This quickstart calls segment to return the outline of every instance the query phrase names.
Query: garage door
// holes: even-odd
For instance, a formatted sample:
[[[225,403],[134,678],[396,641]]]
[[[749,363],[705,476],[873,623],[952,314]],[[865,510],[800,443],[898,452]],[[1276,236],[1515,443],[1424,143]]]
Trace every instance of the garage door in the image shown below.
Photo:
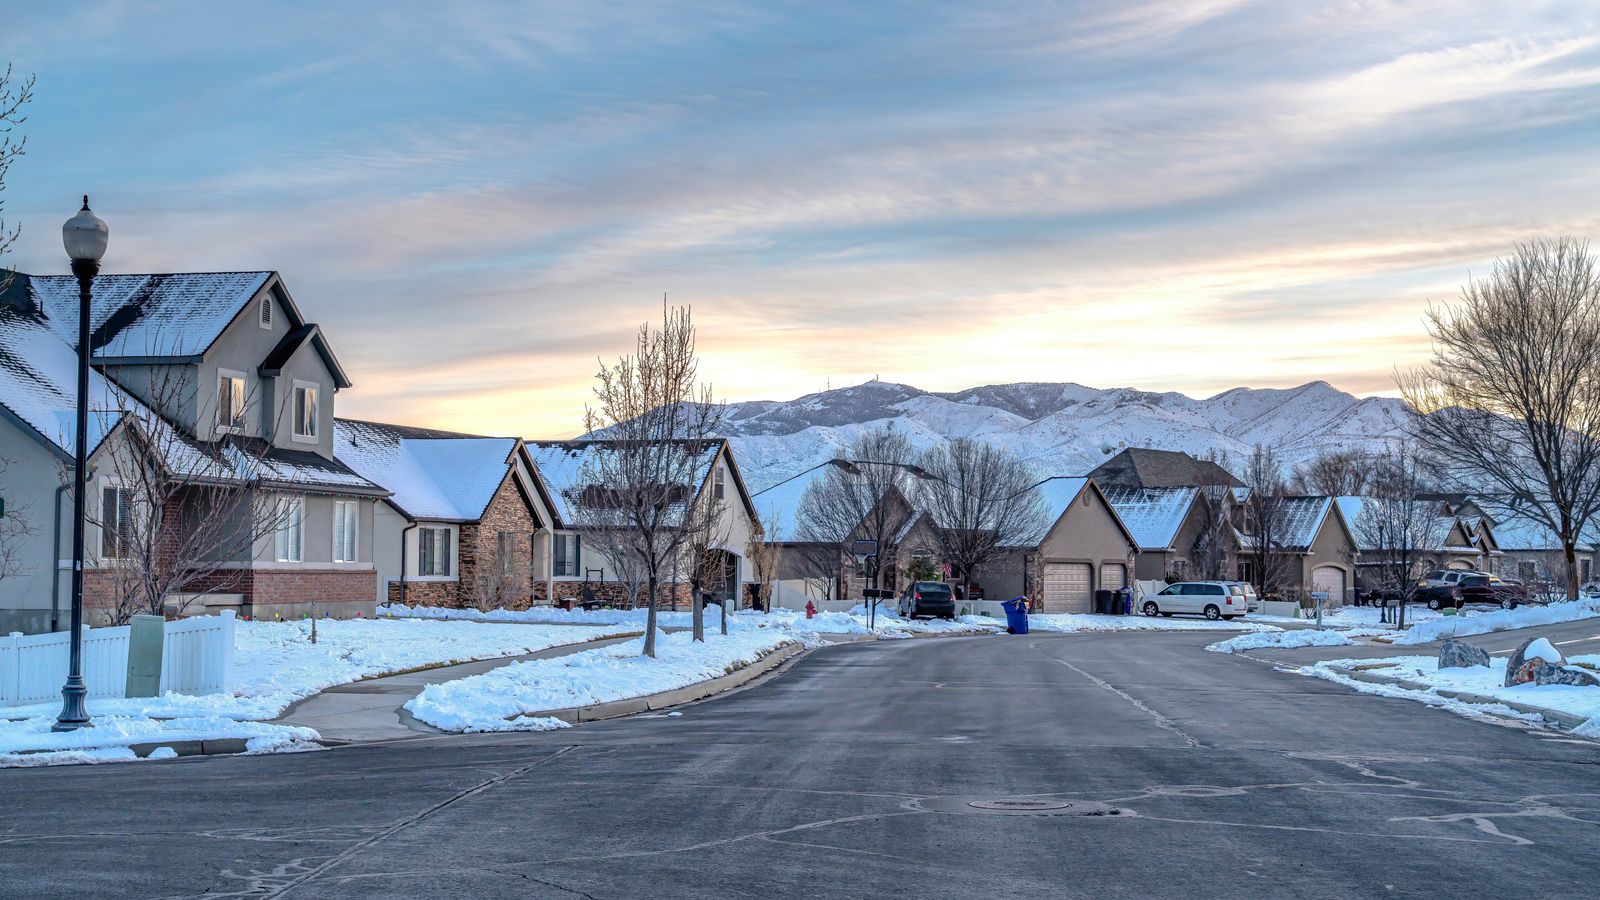
[[[1044,567],[1042,607],[1044,612],[1088,613],[1091,607],[1091,565],[1078,563],[1046,563]]]
[[[1127,573],[1125,564],[1106,564],[1101,566],[1101,588],[1108,590],[1118,590],[1127,586]]]
[[[1342,603],[1345,599],[1345,574],[1343,570],[1329,566],[1314,568],[1312,575],[1312,591],[1326,593],[1331,600],[1337,603]]]

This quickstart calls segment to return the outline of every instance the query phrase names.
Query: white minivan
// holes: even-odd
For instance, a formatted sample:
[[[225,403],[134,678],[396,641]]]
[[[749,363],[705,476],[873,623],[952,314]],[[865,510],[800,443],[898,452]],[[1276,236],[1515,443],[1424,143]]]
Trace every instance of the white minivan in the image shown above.
[[[1140,608],[1145,616],[1170,616],[1176,613],[1198,614],[1212,620],[1244,617],[1248,611],[1247,599],[1242,590],[1234,585],[1219,582],[1182,582],[1172,584],[1157,594],[1145,596]]]

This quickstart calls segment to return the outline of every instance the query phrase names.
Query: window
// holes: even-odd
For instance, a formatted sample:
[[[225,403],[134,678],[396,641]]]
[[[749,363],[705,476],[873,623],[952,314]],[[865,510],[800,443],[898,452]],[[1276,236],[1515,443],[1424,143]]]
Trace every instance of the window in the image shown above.
[[[553,535],[553,576],[578,576],[580,569],[580,535],[561,533]]]
[[[513,532],[501,531],[498,535],[497,555],[499,574],[503,577],[509,577],[515,574],[515,552],[517,535]]]
[[[725,471],[720,465],[714,470],[713,479],[713,496],[715,500],[721,501],[725,499]]]
[[[131,538],[131,510],[129,494],[126,489],[115,486],[105,486],[102,491],[101,522],[101,557],[108,559],[122,559],[127,557]]]
[[[315,440],[317,436],[317,423],[318,419],[317,396],[318,390],[315,385],[296,381],[293,390],[293,410],[294,422],[293,435],[296,439]]]
[[[265,329],[270,329],[272,322],[272,306],[270,297],[262,297],[260,301],[259,310],[259,326]]]
[[[450,529],[441,527],[419,529],[419,551],[418,576],[429,576],[448,577],[451,573],[451,561],[452,545]]]
[[[333,543],[333,561],[348,563],[357,562],[358,528],[359,507],[357,501],[341,500],[334,503]]]
[[[245,378],[242,373],[222,371],[219,375],[217,408],[219,428],[229,430],[242,430],[245,423]]]
[[[276,533],[276,552],[275,557],[278,562],[302,562],[304,501],[299,497],[286,497],[279,500],[278,513],[278,529]]]

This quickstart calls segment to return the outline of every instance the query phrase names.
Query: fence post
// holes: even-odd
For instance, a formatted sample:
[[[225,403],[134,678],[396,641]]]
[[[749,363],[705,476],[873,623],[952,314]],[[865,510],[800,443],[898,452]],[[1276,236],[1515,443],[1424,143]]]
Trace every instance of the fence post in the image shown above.
[[[5,664],[9,670],[10,678],[10,686],[5,696],[0,698],[0,702],[10,705],[20,705],[21,685],[21,656],[19,640],[22,636],[22,632],[10,632],[3,645],[5,649],[10,655]]]
[[[222,610],[221,615],[221,634],[222,646],[220,656],[222,669],[219,680],[221,692],[228,692],[231,688],[232,677],[234,666],[236,648],[235,644],[236,620],[236,614],[234,610]]]

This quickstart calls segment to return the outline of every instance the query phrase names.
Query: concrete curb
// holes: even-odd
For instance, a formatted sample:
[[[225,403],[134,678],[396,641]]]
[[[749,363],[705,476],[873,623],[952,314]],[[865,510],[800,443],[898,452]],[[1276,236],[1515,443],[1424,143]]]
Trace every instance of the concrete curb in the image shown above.
[[[628,698],[581,707],[539,711],[515,716],[546,717],[554,718],[573,724],[637,714],[642,712],[659,710],[695,701],[739,687],[766,673],[792,658],[806,651],[805,645],[795,642],[772,650],[755,661],[728,674],[679,688],[640,697]]]
[[[1327,666],[1326,668],[1348,678],[1367,683],[1395,686],[1474,704],[1498,704],[1523,713],[1539,715],[1546,720],[1567,730],[1573,729],[1587,721],[1584,717],[1546,708],[1469,692],[1435,688],[1420,682],[1339,666]]]

